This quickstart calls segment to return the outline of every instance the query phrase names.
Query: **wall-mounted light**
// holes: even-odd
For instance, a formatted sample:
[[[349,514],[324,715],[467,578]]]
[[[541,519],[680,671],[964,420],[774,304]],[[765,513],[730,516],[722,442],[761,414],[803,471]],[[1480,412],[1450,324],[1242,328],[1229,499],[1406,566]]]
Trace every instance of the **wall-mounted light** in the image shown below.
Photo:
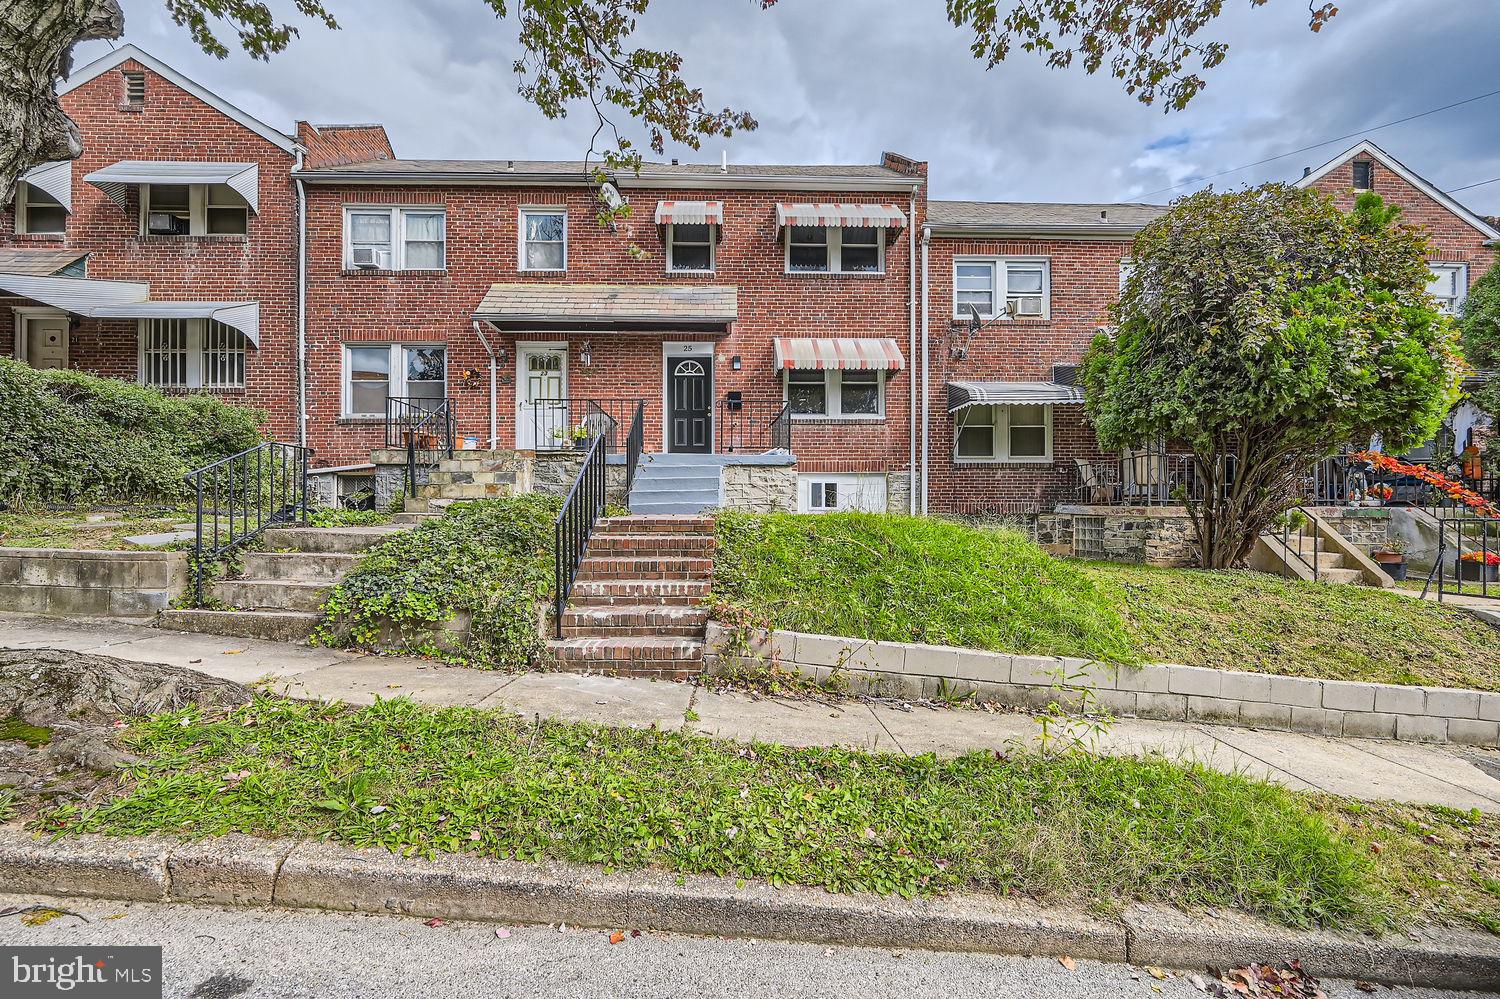
[[[731,358],[731,369],[737,371],[742,369],[742,358],[738,355],[736,355]]]
[[[590,367],[592,363],[591,341],[586,340],[581,344],[580,351],[580,358],[581,364],[585,367]]]

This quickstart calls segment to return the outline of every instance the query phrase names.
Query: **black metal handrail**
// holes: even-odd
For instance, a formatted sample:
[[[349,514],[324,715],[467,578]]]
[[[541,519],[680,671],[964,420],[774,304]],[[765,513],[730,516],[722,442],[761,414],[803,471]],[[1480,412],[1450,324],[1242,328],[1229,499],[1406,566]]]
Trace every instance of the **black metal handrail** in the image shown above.
[[[418,489],[417,472],[419,466],[434,466],[442,456],[451,456],[456,444],[456,425],[453,400],[410,397],[391,397],[386,400],[385,439],[387,448],[405,448],[407,452],[406,469],[406,495],[415,497]]]
[[[313,450],[299,445],[276,442],[266,442],[188,473],[184,478],[194,491],[196,535],[193,568],[193,589],[195,604],[202,605],[205,567],[253,540],[269,527],[307,521],[309,509],[307,473]]]
[[[1193,454],[1161,451],[1143,451],[1125,455],[1117,455],[1087,460],[1075,459],[1073,471],[1073,490],[1077,502],[1090,505],[1129,506],[1158,506],[1181,505],[1188,501],[1198,502],[1207,498],[1211,490],[1201,474]]]
[[[644,405],[644,400],[637,398],[578,398],[537,399],[522,403],[521,418],[530,422],[534,449],[540,451],[586,449],[592,440],[600,436],[609,436],[611,451],[619,449],[618,428],[629,421],[636,408]]]
[[[608,458],[610,446],[609,436],[601,434],[592,441],[579,473],[568,493],[555,522],[554,554],[555,574],[554,605],[554,625],[556,637],[561,638],[563,614],[594,527],[607,502],[608,488]]]
[[[1500,564],[1489,565],[1491,557],[1500,557],[1500,519],[1480,516],[1463,507],[1448,507],[1438,513],[1439,539],[1434,565],[1422,590],[1424,598],[1436,581],[1439,602],[1448,594],[1500,599]]]
[[[1295,556],[1298,562],[1311,570],[1313,581],[1320,581],[1320,530],[1318,522],[1308,511],[1299,506],[1290,508],[1283,514],[1281,543],[1283,548],[1283,576],[1291,566],[1291,557]],[[1310,564],[1304,554],[1302,540],[1310,534],[1312,542],[1312,559]],[[1293,532],[1291,522],[1293,513],[1300,513],[1305,523]],[[1291,542],[1294,537],[1297,541],[1297,547],[1292,549]]]
[[[631,490],[639,462],[644,449],[644,400],[638,400],[627,435],[625,475],[624,489],[627,496]]]
[[[718,452],[723,453],[762,453],[770,451],[792,451],[792,418],[790,402],[782,400],[749,400],[727,398],[719,401],[716,424],[718,435]]]

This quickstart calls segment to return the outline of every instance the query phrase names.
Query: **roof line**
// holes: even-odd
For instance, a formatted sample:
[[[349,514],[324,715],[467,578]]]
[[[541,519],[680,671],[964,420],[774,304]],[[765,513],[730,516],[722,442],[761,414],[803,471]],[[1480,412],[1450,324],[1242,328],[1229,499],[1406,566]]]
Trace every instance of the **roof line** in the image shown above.
[[[290,154],[295,153],[299,148],[295,138],[267,124],[235,106],[133,44],[128,43],[74,71],[57,88],[58,96],[65,95],[129,60],[135,60],[166,80],[244,126]]]
[[[1329,161],[1296,181],[1293,186],[1300,188],[1308,188],[1351,157],[1363,153],[1368,155],[1446,208],[1490,240],[1500,239],[1500,230],[1464,206],[1451,196],[1420,176],[1370,140],[1365,139],[1339,154]]]

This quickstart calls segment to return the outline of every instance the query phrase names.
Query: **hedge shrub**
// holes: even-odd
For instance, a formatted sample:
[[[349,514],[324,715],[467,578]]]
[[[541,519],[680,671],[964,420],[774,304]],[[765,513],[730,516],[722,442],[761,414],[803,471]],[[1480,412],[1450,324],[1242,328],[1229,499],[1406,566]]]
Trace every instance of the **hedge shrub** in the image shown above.
[[[182,499],[189,491],[182,477],[189,471],[258,444],[265,413],[253,408],[230,405],[208,395],[167,395],[158,390],[74,371],[41,371],[10,359],[0,360],[0,505]]]
[[[322,644],[422,654],[487,669],[527,668],[540,664],[545,647],[537,626],[537,604],[549,596],[553,583],[553,524],[561,502],[554,496],[529,494],[505,499],[455,504],[441,517],[426,520],[411,531],[398,533],[366,550],[358,564],[331,592],[323,608],[324,617],[315,637]],[[456,647],[442,628],[463,613],[471,617],[467,644]]]

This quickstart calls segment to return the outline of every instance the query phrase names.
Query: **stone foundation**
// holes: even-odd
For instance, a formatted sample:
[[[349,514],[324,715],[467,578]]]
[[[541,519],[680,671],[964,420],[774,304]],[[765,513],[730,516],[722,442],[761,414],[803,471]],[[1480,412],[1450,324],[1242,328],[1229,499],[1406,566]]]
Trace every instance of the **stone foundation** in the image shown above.
[[[1061,505],[1051,512],[1036,516],[1036,535],[1038,543],[1050,553],[1088,558],[1167,566],[1195,565],[1193,528],[1185,509],[1179,506],[1151,507],[1128,507],[1077,505]]]
[[[118,551],[0,548],[0,610],[65,617],[112,617],[141,618],[153,616],[186,591],[188,583],[187,556],[185,552],[125,550]]]
[[[774,464],[733,463],[724,465],[721,471],[721,502],[723,508],[759,513],[796,512],[798,479],[795,464]]]

